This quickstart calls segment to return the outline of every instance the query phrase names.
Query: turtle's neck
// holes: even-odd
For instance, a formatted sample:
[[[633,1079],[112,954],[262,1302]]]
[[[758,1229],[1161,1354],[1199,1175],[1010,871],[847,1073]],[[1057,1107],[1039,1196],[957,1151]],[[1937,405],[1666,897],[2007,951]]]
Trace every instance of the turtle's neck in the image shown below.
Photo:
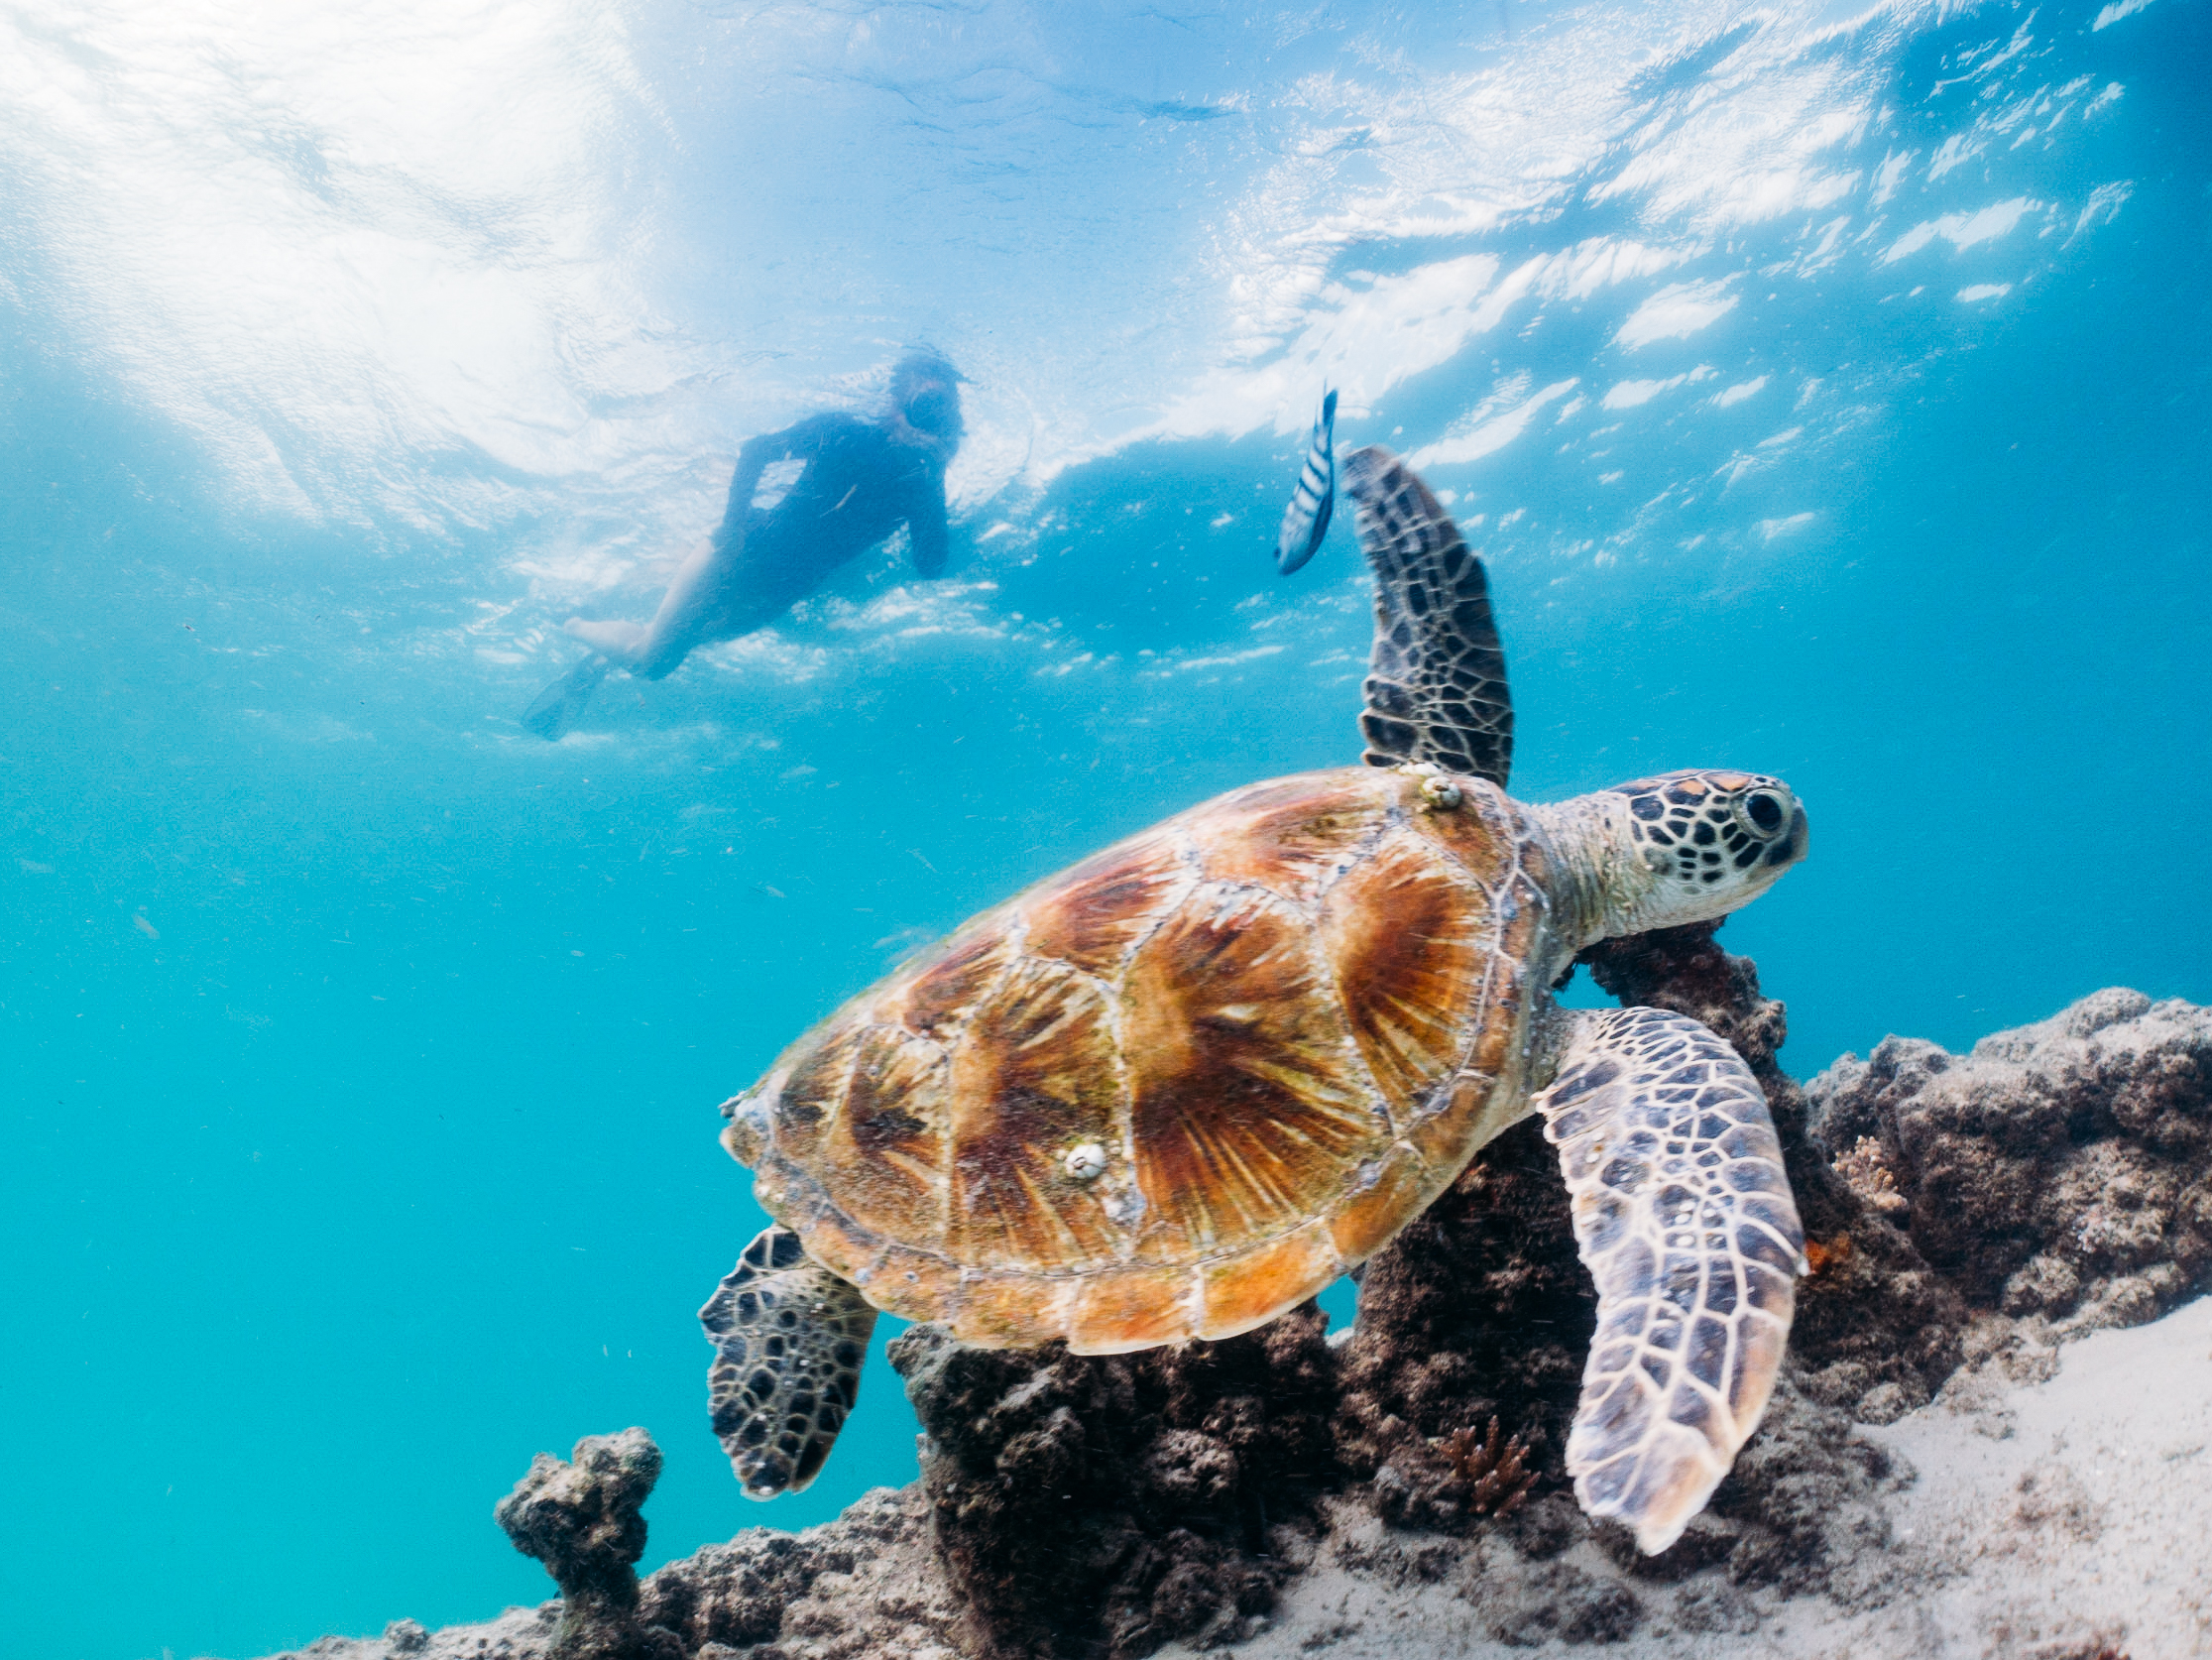
[[[1552,894],[1556,924],[1568,958],[1599,940],[1635,930],[1637,916],[1648,901],[1655,881],[1639,857],[1628,827],[1628,798],[1605,789],[1558,803],[1527,805],[1524,809],[1552,852],[1556,874]]]

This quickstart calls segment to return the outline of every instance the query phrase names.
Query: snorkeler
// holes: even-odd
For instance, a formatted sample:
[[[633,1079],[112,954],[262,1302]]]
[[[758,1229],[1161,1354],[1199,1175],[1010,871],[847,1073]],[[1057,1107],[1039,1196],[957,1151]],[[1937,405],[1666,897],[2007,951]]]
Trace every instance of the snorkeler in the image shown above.
[[[957,372],[945,358],[927,351],[910,353],[892,370],[889,413],[875,421],[841,413],[821,414],[746,443],[740,453],[722,525],[688,553],[649,623],[570,619],[565,630],[595,652],[538,695],[522,718],[524,726],[547,739],[558,739],[573,723],[608,670],[617,665],[649,680],[667,676],[695,647],[740,638],[768,624],[817,587],[831,572],[906,526],[914,570],[925,579],[940,574],[949,554],[944,473],[963,435]],[[803,469],[774,507],[756,507],[754,496],[770,463],[803,462]]]

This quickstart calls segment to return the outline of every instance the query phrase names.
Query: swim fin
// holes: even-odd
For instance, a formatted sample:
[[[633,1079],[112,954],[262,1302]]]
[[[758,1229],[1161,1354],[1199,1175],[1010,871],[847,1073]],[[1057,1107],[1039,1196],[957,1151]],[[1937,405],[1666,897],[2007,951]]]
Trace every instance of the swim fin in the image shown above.
[[[522,715],[522,726],[549,741],[556,741],[566,733],[583,712],[595,690],[613,666],[609,658],[595,653],[586,657],[545,687]]]

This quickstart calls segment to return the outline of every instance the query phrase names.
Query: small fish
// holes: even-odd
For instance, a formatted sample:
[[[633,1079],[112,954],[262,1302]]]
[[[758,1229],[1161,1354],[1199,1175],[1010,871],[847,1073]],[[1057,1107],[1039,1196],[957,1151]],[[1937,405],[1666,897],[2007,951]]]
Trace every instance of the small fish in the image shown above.
[[[1333,431],[1338,396],[1334,390],[1327,393],[1314,426],[1299,479],[1279,532],[1276,556],[1280,573],[1287,575],[1303,567],[1321,546],[1333,517],[1336,481],[1333,447]]]
[[[134,914],[131,919],[135,926],[149,939],[158,940],[161,936],[155,926],[142,914]]]

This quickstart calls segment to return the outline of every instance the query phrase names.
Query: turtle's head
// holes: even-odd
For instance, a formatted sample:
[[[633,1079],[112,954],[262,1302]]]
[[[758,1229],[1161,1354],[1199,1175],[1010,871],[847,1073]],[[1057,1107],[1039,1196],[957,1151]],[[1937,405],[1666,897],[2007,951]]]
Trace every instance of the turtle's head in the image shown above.
[[[1608,938],[1720,917],[1761,894],[1807,852],[1806,813],[1787,784],[1771,776],[1726,770],[1695,770],[1639,778],[1567,804],[1587,826],[1585,844],[1593,856],[1595,887],[1590,910],[1591,938]]]

